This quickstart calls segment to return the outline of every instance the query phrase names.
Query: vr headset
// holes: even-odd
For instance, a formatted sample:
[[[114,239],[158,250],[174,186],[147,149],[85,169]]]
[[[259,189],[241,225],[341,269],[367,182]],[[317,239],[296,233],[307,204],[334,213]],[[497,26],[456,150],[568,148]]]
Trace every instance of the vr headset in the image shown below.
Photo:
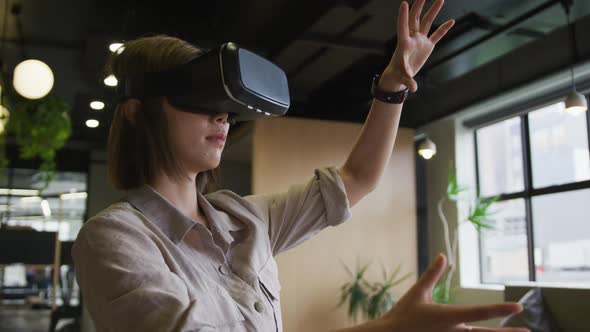
[[[287,78],[283,70],[268,60],[230,42],[210,50],[186,64],[161,72],[150,72],[130,77],[119,83],[117,90],[120,100],[129,98],[166,97],[169,103],[180,111],[213,115],[227,112],[231,122],[253,120],[259,118],[285,115],[290,105],[290,101]]]

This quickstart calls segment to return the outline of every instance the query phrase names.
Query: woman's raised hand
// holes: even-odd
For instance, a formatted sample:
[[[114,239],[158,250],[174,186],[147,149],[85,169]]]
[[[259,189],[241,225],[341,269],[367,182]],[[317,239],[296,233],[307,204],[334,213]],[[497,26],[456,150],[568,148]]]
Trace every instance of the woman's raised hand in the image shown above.
[[[400,8],[397,24],[397,46],[391,59],[382,76],[380,83],[384,88],[399,86],[400,83],[408,87],[411,92],[415,92],[418,87],[416,82],[413,78],[425,63],[432,52],[435,46],[445,35],[454,24],[454,20],[450,20],[439,26],[438,29],[429,36],[428,34],[435,19],[443,5],[444,0],[439,0],[435,1],[426,14],[422,18],[421,15],[425,0],[416,0],[411,9],[406,1],[403,1]]]

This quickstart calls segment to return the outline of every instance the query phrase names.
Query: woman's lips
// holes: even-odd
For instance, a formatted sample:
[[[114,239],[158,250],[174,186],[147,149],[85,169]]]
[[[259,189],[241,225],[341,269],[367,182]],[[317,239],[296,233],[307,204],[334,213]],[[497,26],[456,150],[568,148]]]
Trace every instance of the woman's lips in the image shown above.
[[[226,136],[223,134],[219,134],[217,135],[207,136],[206,139],[208,141],[222,146],[224,145],[226,140]]]

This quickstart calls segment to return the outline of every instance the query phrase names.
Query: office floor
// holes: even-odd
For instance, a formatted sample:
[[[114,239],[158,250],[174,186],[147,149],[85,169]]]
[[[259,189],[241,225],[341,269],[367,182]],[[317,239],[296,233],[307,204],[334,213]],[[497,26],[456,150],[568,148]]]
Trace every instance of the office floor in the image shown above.
[[[50,315],[50,310],[32,310],[28,308],[10,307],[0,307],[0,332],[47,332],[49,327]]]

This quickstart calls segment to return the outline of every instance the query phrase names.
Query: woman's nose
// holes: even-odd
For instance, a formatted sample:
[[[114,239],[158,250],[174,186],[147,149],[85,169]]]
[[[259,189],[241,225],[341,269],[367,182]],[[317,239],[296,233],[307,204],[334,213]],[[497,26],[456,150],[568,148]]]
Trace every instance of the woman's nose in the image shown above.
[[[228,113],[226,112],[224,113],[216,113],[213,117],[214,122],[219,123],[225,124],[228,120]]]

